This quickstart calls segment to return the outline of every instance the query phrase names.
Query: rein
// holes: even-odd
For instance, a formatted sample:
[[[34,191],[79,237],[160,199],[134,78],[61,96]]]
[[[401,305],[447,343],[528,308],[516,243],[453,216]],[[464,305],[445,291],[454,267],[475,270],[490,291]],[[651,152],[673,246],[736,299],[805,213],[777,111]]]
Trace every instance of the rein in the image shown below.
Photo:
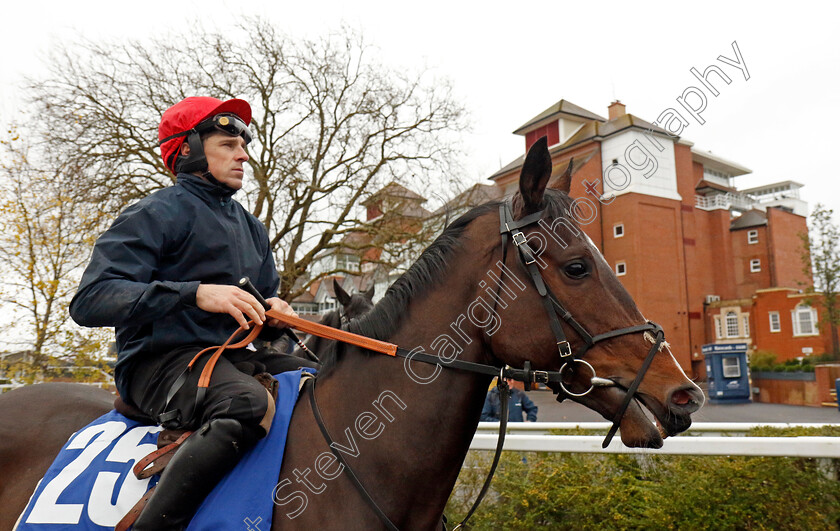
[[[361,481],[341,454],[335,447],[334,442],[325,424],[316,400],[315,393],[316,378],[307,378],[304,382],[304,390],[309,396],[310,405],[317,424],[331,452],[348,473],[348,477],[366,502],[390,531],[398,531],[398,527],[393,523],[376,503],[364,487]],[[462,529],[477,509],[488,491],[498,464],[504,444],[508,419],[509,386],[504,379],[500,378],[498,384],[500,395],[500,423],[499,436],[493,460],[487,477],[476,499],[465,517],[452,531]],[[441,527],[446,531],[446,519],[444,515]]]
[[[502,451],[506,432],[509,389],[504,379],[508,378],[525,383],[527,391],[532,383],[552,384],[567,396],[578,397],[586,395],[596,387],[616,386],[614,381],[598,377],[592,365],[582,359],[589,349],[602,341],[629,334],[651,332],[652,347],[626,393],[613,418],[612,425],[602,444],[602,448],[606,448],[619,428],[621,420],[634,397],[643,378],[664,341],[664,332],[661,326],[651,321],[594,335],[590,334],[561,303],[544,281],[534,252],[527,243],[527,237],[520,229],[538,222],[542,217],[543,211],[533,213],[515,221],[508,202],[502,202],[499,208],[503,266],[506,262],[509,239],[515,245],[520,264],[528,273],[546,311],[562,364],[559,371],[532,370],[530,361],[526,361],[522,369],[502,367],[458,360],[445,361],[439,357],[420,352],[410,351],[391,343],[362,336],[269,309],[265,311],[266,316],[276,319],[291,328],[327,339],[335,340],[394,357],[400,357],[449,368],[498,377],[502,410],[497,448],[491,468],[477,499],[463,521],[453,529],[463,528],[482,500],[491,482]],[[315,401],[314,384],[306,386],[315,419],[332,452],[347,471],[349,478],[367,503],[390,531],[398,529],[377,505],[343,457],[332,446],[332,440]],[[206,349],[196,356],[171,390],[167,402],[181,386],[193,364],[207,351],[217,348],[205,367],[199,385],[199,397],[203,398],[215,362],[231,341],[245,329],[240,327],[223,346]],[[567,388],[564,382],[564,373],[574,370],[575,364],[582,365],[592,373],[589,389],[582,392],[575,392]],[[561,318],[583,341],[583,346],[574,352],[561,324]],[[262,325],[255,325],[246,339],[230,346],[234,348],[248,343],[259,335]],[[256,296],[264,306],[268,306],[256,290],[244,278],[239,285]]]

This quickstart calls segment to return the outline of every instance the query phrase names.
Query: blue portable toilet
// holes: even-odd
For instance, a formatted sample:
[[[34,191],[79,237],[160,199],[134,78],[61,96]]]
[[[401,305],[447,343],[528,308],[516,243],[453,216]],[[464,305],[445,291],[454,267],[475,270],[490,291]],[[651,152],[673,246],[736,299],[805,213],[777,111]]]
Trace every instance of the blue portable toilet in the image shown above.
[[[710,402],[717,404],[751,403],[749,376],[746,356],[747,348],[747,343],[736,343],[734,344],[711,344],[702,346],[702,351],[704,356],[708,381],[708,391]]]
[[[835,397],[838,407],[839,411],[840,409],[840,378],[835,379]]]

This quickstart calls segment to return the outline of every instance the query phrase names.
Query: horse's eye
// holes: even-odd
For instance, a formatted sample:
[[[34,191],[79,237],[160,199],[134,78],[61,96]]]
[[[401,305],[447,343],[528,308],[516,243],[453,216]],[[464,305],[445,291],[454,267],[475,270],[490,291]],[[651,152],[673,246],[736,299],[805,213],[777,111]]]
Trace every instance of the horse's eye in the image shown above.
[[[574,261],[566,264],[563,269],[566,275],[571,278],[575,279],[579,279],[584,277],[589,274],[589,270],[585,262],[581,261]]]

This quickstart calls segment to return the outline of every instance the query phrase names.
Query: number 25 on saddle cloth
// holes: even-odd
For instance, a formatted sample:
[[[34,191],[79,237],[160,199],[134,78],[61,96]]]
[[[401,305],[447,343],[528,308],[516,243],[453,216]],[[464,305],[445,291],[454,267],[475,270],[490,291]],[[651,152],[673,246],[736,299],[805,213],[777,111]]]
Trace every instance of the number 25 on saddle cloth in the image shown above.
[[[140,480],[131,471],[135,463],[157,449],[157,437],[162,428],[143,425],[112,410],[73,435],[61,451],[37,487],[14,529],[18,531],[54,531],[71,529],[110,531],[150,488],[157,483],[158,476]],[[244,456],[235,469],[220,482],[200,507],[188,528],[194,530],[236,529],[242,527],[245,520],[262,522],[260,528],[269,530],[272,516],[273,495],[278,479],[291,416],[298,394],[304,369],[275,375],[279,382],[276,413],[269,434]]]

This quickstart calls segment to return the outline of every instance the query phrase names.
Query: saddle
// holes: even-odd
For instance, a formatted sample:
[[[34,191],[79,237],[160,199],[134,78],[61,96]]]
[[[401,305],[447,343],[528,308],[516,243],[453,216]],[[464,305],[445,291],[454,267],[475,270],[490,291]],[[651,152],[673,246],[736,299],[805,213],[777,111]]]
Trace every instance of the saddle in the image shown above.
[[[135,476],[142,480],[162,473],[182,444],[194,431],[183,429],[165,429],[159,433],[157,444],[158,449],[137,462],[132,470]],[[114,402],[114,410],[132,420],[149,425],[156,425],[157,423],[154,419],[135,406],[125,401],[118,395]],[[156,487],[152,487],[129,511],[117,525],[114,531],[126,531],[134,524],[151,497]],[[251,375],[268,390],[272,397],[276,402],[278,393],[278,381],[266,372]],[[242,372],[250,373],[247,367],[238,367]]]

